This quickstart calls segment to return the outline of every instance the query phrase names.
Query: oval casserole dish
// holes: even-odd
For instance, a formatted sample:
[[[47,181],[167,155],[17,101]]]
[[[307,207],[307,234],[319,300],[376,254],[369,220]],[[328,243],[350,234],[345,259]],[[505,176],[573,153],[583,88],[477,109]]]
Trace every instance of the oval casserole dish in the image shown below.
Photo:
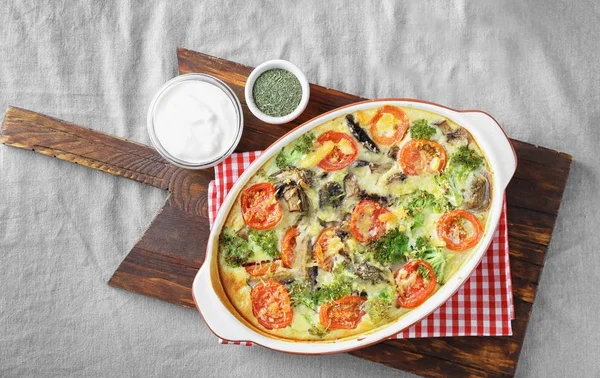
[[[224,201],[216,218],[208,240],[205,260],[194,280],[192,291],[195,303],[211,331],[221,339],[233,342],[251,342],[272,349],[290,353],[315,355],[345,352],[365,347],[386,339],[421,320],[446,302],[462,285],[469,277],[480,261],[490,244],[501,214],[505,188],[515,172],[517,161],[513,147],[499,124],[489,115],[480,111],[459,111],[428,102],[408,99],[382,99],[356,103],[330,111],[303,124],[292,130],[270,146],[247,168],[234,185]],[[470,256],[441,288],[422,304],[393,322],[382,327],[363,333],[336,340],[318,341],[298,341],[279,338],[265,332],[252,324],[239,314],[228,298],[220,281],[218,262],[218,246],[221,230],[233,205],[246,184],[264,164],[293,140],[317,126],[332,119],[357,111],[379,107],[385,105],[414,108],[438,114],[449,119],[467,130],[475,140],[486,159],[489,165],[493,190],[491,194],[488,220],[485,226],[484,235]]]

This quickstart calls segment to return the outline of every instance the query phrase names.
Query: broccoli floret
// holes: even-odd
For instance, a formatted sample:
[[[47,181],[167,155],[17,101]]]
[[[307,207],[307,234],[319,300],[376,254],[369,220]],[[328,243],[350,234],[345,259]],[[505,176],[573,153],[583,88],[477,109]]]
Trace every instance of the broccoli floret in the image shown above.
[[[420,119],[413,122],[409,129],[411,134],[412,138],[417,139],[422,139],[429,140],[436,133],[436,129],[428,124],[427,120],[423,119]]]
[[[412,215],[412,224],[411,229],[415,229],[423,226],[424,224],[424,215],[422,211],[418,211]]]
[[[396,229],[388,232],[370,246],[373,253],[373,259],[381,264],[391,263],[395,263],[400,261],[404,258],[404,254],[408,251],[409,245],[408,246],[409,240],[406,234]]]
[[[387,322],[390,318],[389,311],[392,307],[393,295],[393,291],[389,288],[384,290],[383,290],[375,297],[369,301],[369,310],[368,312],[372,322],[377,325]]]
[[[288,287],[291,302],[294,307],[301,305],[301,304],[316,311],[316,307],[318,302],[318,299],[315,292],[311,290],[307,284],[304,281],[294,280]]]
[[[261,250],[270,257],[274,258],[279,257],[280,253],[278,249],[278,238],[274,231],[264,231],[250,230],[248,233],[248,238],[250,242],[251,246],[256,252],[256,249]]]
[[[462,205],[464,201],[464,196],[462,192],[459,187],[458,179],[454,173],[450,172],[446,172],[436,176],[435,179],[436,183],[444,190],[445,196],[448,201],[450,208],[456,208]]]
[[[475,151],[466,146],[461,146],[450,158],[450,163],[444,173],[437,175],[435,179],[437,184],[443,189],[450,204],[455,208],[461,206],[464,200],[464,196],[461,189],[466,183],[472,172],[480,167],[484,164],[483,158]]]
[[[423,265],[419,265],[418,268],[418,272],[423,278],[427,280],[430,278],[430,274],[428,269],[424,266]]]
[[[284,149],[282,149],[278,154],[276,157],[276,166],[281,169],[285,168],[291,165],[292,164],[288,162],[289,156],[284,153]]]
[[[335,276],[332,282],[317,288],[316,290],[312,290],[305,282],[297,280],[293,282],[287,287],[290,294],[290,299],[293,306],[304,305],[309,308],[316,311],[318,305],[325,302],[330,302],[340,298],[352,294],[352,276],[347,274],[341,267],[336,271],[335,269],[333,272]]]
[[[422,259],[428,262],[432,267],[437,277],[437,281],[441,284],[445,283],[445,271],[447,263],[449,259],[448,255],[438,249],[428,249],[423,252]]]
[[[439,283],[442,284],[445,282],[445,271],[447,263],[450,257],[439,249],[432,246],[429,239],[422,236],[417,239],[413,248],[406,256],[410,258],[423,260],[429,263],[432,267]],[[425,268],[423,271],[419,270],[423,277],[428,278],[429,273]]]
[[[453,153],[450,159],[450,167],[460,167],[469,172],[475,170],[483,165],[483,158],[475,151],[466,146],[462,146],[454,153]]]
[[[307,132],[298,138],[295,144],[294,150],[302,153],[306,154],[312,151],[314,147],[315,136],[313,132]]]
[[[356,280],[357,276],[349,271],[346,264],[337,264],[334,268],[332,272],[334,275],[333,281],[316,289],[317,303],[329,302],[351,294],[353,289],[352,283]]]
[[[410,196],[410,200],[407,205],[409,215],[413,215],[418,212],[422,211],[423,209],[430,208],[437,208],[438,204],[434,195],[424,190],[418,190]]]
[[[244,239],[234,234],[223,232],[220,237],[220,251],[226,264],[232,267],[238,267],[247,262],[254,252],[249,247],[248,242]]]
[[[276,158],[276,166],[280,169],[295,165],[297,162],[301,160],[309,153],[314,149],[314,145],[315,137],[314,133],[309,132],[302,135],[289,146],[284,147],[279,153]]]
[[[424,190],[418,190],[406,198],[406,206],[408,214],[413,219],[412,229],[423,226],[424,220],[424,211],[430,209],[436,212],[445,212],[448,208],[448,204],[442,200],[438,200],[434,195]]]
[[[352,290],[352,283],[350,279],[345,276],[336,276],[333,282],[327,285],[322,286],[316,290],[317,300],[318,303],[329,302],[351,294]]]

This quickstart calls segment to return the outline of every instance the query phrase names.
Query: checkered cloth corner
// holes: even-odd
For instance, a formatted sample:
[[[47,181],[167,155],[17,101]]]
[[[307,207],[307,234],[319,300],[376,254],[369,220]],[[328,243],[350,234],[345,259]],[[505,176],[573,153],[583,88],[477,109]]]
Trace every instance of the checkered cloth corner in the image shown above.
[[[509,258],[506,213],[506,202],[504,202],[503,209],[498,227],[495,231],[491,245],[472,275],[458,291],[442,306],[421,321],[391,337],[391,339],[434,337],[473,336],[512,336],[511,322],[514,318],[514,309]],[[209,201],[209,217],[211,226],[227,194],[237,179],[248,166],[260,155],[260,151],[235,153],[215,167],[215,180],[210,183],[208,195]],[[219,343],[250,346],[252,342],[231,342],[219,339]]]

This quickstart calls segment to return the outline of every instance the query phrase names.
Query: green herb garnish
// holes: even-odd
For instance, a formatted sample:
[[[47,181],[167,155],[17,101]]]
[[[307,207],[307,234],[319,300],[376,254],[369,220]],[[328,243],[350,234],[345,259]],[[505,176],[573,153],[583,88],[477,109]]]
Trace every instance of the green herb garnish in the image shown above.
[[[390,320],[389,312],[392,307],[392,300],[394,296],[391,288],[382,290],[375,298],[369,300],[369,315],[373,323],[377,325],[382,324]]]
[[[292,146],[284,147],[279,153],[276,158],[276,166],[280,169],[295,165],[299,161],[308,155],[314,148],[315,136],[313,132],[307,132],[292,142],[293,148]]]
[[[410,131],[412,138],[417,139],[422,139],[429,140],[436,133],[436,129],[428,124],[427,120],[423,119],[419,119],[414,122],[410,127]]]
[[[351,294],[352,290],[352,284],[349,278],[345,276],[336,276],[333,282],[327,285],[322,286],[316,290],[317,298],[318,303],[329,302],[333,301],[340,298]]]
[[[460,167],[468,171],[472,171],[480,167],[483,163],[483,158],[475,151],[466,146],[462,146],[450,157],[450,164],[451,168],[456,167]]]
[[[254,101],[259,110],[267,115],[274,117],[280,117],[285,116],[293,112],[299,106],[302,96],[302,88],[300,83],[296,76],[287,70],[281,69],[271,69],[262,73],[255,81],[252,91]]]
[[[263,251],[264,253],[273,258],[279,257],[280,253],[278,249],[278,238],[274,231],[258,231],[253,229],[248,232],[248,238],[250,242],[251,246],[254,250],[258,249]]]
[[[402,260],[409,247],[408,244],[409,240],[406,234],[398,230],[391,230],[371,245],[371,248],[373,252],[373,259],[382,264],[398,262]]]
[[[424,209],[433,208],[437,208],[438,204],[434,195],[424,190],[416,190],[411,196],[407,206],[408,211],[411,216],[418,212],[422,211]]]
[[[253,251],[250,249],[247,241],[239,236],[234,234],[222,233],[220,237],[220,250],[225,263],[229,266],[234,267],[238,267],[245,263],[253,255]]]
[[[352,285],[351,276],[349,276],[341,269],[337,269],[340,271],[334,271],[335,276],[332,282],[312,290],[307,283],[299,280],[295,280],[287,286],[292,306],[296,307],[300,305],[303,305],[315,311],[316,311],[318,305],[325,302],[330,302],[350,294],[352,293]]]
[[[310,289],[306,283],[302,281],[294,280],[288,287],[288,289],[292,306],[296,307],[300,305],[304,305],[309,308],[316,311],[318,300],[316,293]]]

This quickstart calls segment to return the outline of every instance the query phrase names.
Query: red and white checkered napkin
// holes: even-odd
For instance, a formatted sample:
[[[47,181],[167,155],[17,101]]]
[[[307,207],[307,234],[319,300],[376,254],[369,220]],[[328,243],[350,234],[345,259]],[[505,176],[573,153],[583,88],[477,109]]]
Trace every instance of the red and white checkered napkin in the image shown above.
[[[390,338],[400,338],[464,336],[512,336],[511,321],[514,317],[514,311],[509,259],[506,214],[506,203],[505,201],[498,228],[495,230],[492,242],[481,262],[467,281],[445,304],[418,323]],[[215,167],[216,179],[210,183],[208,195],[210,224],[213,223],[219,208],[235,181],[252,161],[259,156],[261,152],[246,152],[244,153],[235,153]],[[248,342],[230,342],[219,340],[222,344],[253,345]]]

